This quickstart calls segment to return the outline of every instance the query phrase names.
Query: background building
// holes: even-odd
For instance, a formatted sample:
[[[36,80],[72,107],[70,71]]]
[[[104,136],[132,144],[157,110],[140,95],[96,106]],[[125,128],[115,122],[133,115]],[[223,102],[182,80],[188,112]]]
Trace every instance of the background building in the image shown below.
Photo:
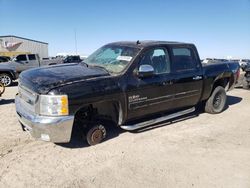
[[[11,35],[7,35],[9,36],[0,36],[0,55],[8,56],[12,57],[18,55],[18,54],[29,53],[39,54],[40,58],[44,58],[48,57],[48,43],[34,40],[20,37]]]

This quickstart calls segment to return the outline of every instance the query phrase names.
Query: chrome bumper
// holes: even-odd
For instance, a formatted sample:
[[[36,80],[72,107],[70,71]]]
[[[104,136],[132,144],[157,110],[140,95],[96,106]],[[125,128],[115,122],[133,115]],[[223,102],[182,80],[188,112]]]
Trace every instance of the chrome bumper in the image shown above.
[[[57,117],[41,116],[29,111],[23,106],[21,106],[20,99],[18,95],[16,95],[15,102],[17,115],[19,120],[24,130],[29,131],[31,135],[35,138],[40,139],[44,141],[50,141],[56,143],[66,143],[70,141],[71,137],[72,127],[73,129],[74,116],[63,116]]]

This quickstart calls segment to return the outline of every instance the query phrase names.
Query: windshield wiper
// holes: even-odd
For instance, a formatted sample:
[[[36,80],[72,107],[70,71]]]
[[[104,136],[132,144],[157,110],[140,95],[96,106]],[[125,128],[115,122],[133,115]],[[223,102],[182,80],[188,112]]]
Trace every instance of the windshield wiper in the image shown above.
[[[83,64],[87,66],[85,67],[89,67],[89,65],[83,61],[79,62]]]

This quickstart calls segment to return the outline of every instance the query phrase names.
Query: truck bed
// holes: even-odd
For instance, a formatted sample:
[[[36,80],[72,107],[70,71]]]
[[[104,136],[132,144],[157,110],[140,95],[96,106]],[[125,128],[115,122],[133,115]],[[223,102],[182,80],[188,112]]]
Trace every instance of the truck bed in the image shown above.
[[[203,75],[207,76],[204,79],[204,87],[202,100],[208,98],[213,88],[213,86],[214,82],[215,82],[221,78],[228,78],[230,82],[229,83],[227,90],[230,90],[234,88],[236,81],[238,78],[239,74],[237,74],[237,71],[241,70],[240,69],[239,63],[233,62],[226,62],[214,61],[210,63],[202,63],[203,71]]]

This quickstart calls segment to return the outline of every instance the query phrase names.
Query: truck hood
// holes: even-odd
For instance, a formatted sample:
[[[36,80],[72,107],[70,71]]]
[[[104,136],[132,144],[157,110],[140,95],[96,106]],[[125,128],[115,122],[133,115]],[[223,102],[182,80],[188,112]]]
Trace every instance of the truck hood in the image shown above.
[[[25,71],[20,74],[19,81],[20,85],[22,85],[33,91],[40,94],[44,94],[48,93],[51,89],[75,82],[83,81],[87,79],[104,76],[108,76],[110,74],[104,70],[100,68],[96,67],[88,67],[85,65],[81,63],[73,63],[69,64],[66,64],[51,66],[40,68],[33,69],[26,71]]]

